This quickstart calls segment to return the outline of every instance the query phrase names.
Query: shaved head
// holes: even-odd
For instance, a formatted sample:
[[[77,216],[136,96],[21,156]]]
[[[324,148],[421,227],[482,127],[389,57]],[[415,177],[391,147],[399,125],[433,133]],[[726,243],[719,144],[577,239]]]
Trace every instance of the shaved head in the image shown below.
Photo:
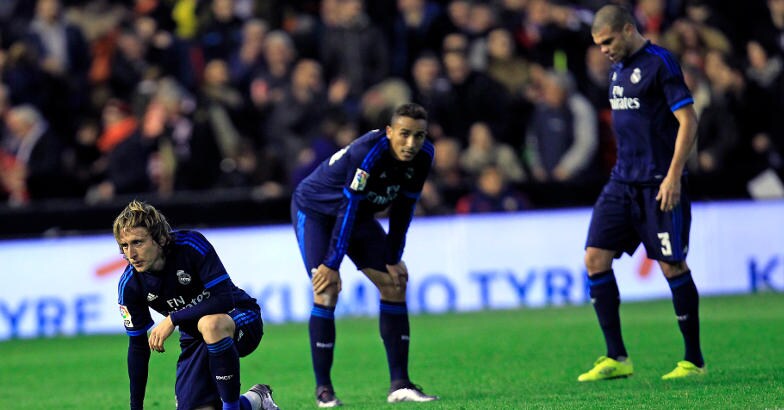
[[[635,27],[636,27],[634,19],[628,10],[618,5],[611,4],[601,7],[596,14],[592,26],[592,33],[598,32],[607,27],[613,32],[618,32],[622,31],[626,24],[630,24]]]

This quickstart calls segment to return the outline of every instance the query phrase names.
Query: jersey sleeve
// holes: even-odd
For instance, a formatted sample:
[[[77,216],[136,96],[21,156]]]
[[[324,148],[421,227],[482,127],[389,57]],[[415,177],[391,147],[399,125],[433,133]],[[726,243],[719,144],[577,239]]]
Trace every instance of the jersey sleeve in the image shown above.
[[[132,337],[134,336],[145,335],[148,330],[153,326],[154,322],[144,298],[143,291],[139,286],[139,280],[134,276],[139,274],[129,265],[124,272],[121,277],[118,289],[118,301],[120,314],[127,334]]]
[[[148,375],[148,367],[150,352],[146,336],[148,330],[153,326],[153,322],[150,311],[143,298],[143,290],[139,288],[140,281],[134,276],[138,275],[129,264],[122,275],[118,288],[118,300],[120,312],[126,331],[129,336],[129,344],[127,354],[127,366],[129,379],[130,397],[130,409],[142,409],[145,394]]]
[[[662,62],[659,67],[657,75],[663,92],[671,111],[673,112],[683,107],[694,103],[693,98],[685,82],[682,71],[680,66],[672,54],[662,48],[657,50]]]
[[[434,145],[427,140],[422,147],[421,154],[424,158],[414,163],[414,176],[403,188],[400,195],[391,203],[389,215],[389,230],[385,246],[385,263],[390,265],[398,263],[401,259],[405,246],[406,235],[415,211],[416,204],[431,168],[434,155]]]
[[[389,147],[386,138],[382,138],[379,142],[373,145],[368,150],[367,145],[351,144],[343,156],[337,161],[344,161],[341,165],[345,171],[343,191],[344,199],[339,207],[328,250],[322,263],[328,267],[337,270],[347,251],[355,218],[359,208],[360,202],[364,197],[368,180],[370,176],[369,171],[381,155]]]

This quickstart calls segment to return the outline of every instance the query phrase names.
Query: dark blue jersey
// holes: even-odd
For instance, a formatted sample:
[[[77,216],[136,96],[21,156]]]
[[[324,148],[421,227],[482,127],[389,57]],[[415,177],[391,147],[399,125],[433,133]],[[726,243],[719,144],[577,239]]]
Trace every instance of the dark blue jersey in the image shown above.
[[[390,151],[389,141],[384,130],[372,130],[334,154],[298,185],[293,195],[293,200],[299,209],[306,213],[332,216],[336,218],[329,250],[323,264],[337,270],[347,250],[355,218],[372,218],[375,213],[389,208],[389,230],[387,238],[387,264],[393,264],[399,261],[403,251],[406,233],[414,212],[414,207],[430,170],[434,155],[434,146],[426,140],[421,150],[410,162],[397,161]]]
[[[201,337],[196,326],[198,319],[208,314],[227,313],[234,308],[248,308],[259,309],[256,300],[234,285],[214,249],[200,232],[184,230],[172,232],[173,240],[164,250],[166,259],[164,268],[159,272],[138,272],[129,264],[121,277],[118,290],[120,309],[128,335],[133,336],[144,335],[153,325],[150,308],[165,316],[171,316],[172,322],[185,332],[195,337]]]
[[[693,104],[693,99],[684,81],[681,69],[673,55],[666,49],[647,42],[640,50],[613,66],[610,72],[609,98],[612,110],[612,120],[617,142],[617,161],[611,173],[611,178],[620,182],[650,184],[660,183],[666,175],[673,157],[679,124],[672,112],[682,107]]]

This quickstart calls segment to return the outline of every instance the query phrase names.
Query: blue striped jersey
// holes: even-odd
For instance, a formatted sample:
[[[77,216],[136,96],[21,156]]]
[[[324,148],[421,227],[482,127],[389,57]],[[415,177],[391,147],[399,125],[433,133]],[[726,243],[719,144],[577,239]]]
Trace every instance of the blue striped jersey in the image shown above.
[[[306,214],[318,214],[336,217],[336,224],[324,264],[336,270],[346,251],[351,234],[351,229],[356,218],[371,218],[378,212],[389,209],[389,234],[387,240],[392,255],[397,255],[397,260],[387,262],[396,263],[402,253],[405,235],[414,212],[414,207],[432,166],[434,155],[434,147],[430,141],[425,141],[421,149],[411,161],[399,161],[393,157],[385,130],[374,130],[365,134],[324,161],[295,188],[292,201]]]
[[[612,111],[612,122],[617,142],[617,161],[611,173],[611,178],[620,182],[650,184],[660,183],[666,175],[674,153],[676,137],[679,124],[672,112],[684,107],[693,104],[692,96],[684,81],[682,71],[675,57],[668,50],[648,42],[641,49],[620,62],[613,65],[609,73],[610,78],[609,99]]]
[[[200,335],[195,325],[198,319],[206,313],[228,313],[233,307],[259,309],[256,300],[234,285],[213,247],[201,233],[191,230],[172,231],[173,240],[164,249],[166,259],[164,268],[159,272],[137,272],[129,263],[120,279],[118,290],[118,300],[126,331],[130,336],[143,335],[153,326],[150,308],[163,315],[177,315],[178,319],[175,323],[179,326],[180,330],[194,336]],[[221,312],[211,312],[212,307]]]

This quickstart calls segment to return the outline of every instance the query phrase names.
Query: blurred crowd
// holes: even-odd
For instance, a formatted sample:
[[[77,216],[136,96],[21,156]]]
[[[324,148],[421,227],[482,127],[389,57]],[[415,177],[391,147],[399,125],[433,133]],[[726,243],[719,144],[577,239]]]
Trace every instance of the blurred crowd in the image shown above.
[[[82,198],[87,204],[108,201],[118,195],[146,193],[168,197],[181,192],[244,188],[259,198],[282,198],[322,160],[366,131],[384,126],[393,107],[409,100],[423,105],[430,114],[429,136],[437,147],[433,173],[422,194],[421,214],[500,212],[593,201],[567,192],[605,181],[616,157],[607,94],[609,61],[591,41],[590,26],[594,12],[604,1],[510,0],[266,0],[2,0],[0,10],[0,200],[16,207],[52,198]],[[688,167],[696,200],[748,197],[747,183],[765,170],[780,177],[784,168],[784,94],[782,76],[784,52],[784,0],[714,1],[702,0],[615,1],[631,7],[646,38],[673,51],[680,60],[699,115],[698,146]]]

